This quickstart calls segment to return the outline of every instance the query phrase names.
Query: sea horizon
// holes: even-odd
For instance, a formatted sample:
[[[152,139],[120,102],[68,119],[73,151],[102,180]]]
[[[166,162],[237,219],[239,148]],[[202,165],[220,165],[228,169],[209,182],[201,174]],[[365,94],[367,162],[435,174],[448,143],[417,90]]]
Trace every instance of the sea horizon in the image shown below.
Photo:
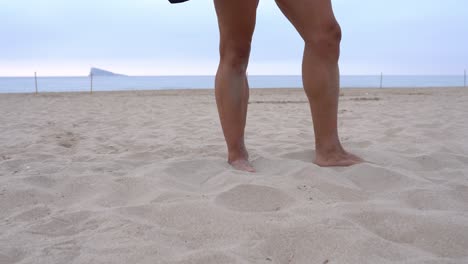
[[[139,76],[93,76],[92,83],[92,90],[97,91],[154,90],[191,89],[213,89],[215,76],[211,75],[143,75]],[[463,74],[459,75],[416,75],[400,75],[340,75],[340,88],[413,88],[436,87],[462,87],[466,86],[466,78]],[[37,86],[38,92],[72,92],[89,91],[91,88],[91,80],[90,76],[37,76]],[[302,75],[248,75],[250,88],[302,88]],[[36,91],[36,81],[34,76],[2,76],[0,79],[0,93],[32,93]]]

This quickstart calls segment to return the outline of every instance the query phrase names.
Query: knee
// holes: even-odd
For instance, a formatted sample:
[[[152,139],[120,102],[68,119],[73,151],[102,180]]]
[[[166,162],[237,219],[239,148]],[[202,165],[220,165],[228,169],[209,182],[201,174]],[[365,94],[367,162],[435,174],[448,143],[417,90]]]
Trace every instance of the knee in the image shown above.
[[[311,32],[310,37],[305,38],[306,45],[311,48],[319,55],[330,59],[336,61],[338,61],[340,50],[340,44],[342,36],[341,26],[335,21],[330,21],[320,26],[313,32]]]
[[[224,66],[230,67],[231,69],[241,73],[245,73],[247,69],[248,64],[250,55],[251,46],[250,42],[246,42],[242,43],[242,42],[235,43],[231,42],[221,43],[220,50],[220,63]]]

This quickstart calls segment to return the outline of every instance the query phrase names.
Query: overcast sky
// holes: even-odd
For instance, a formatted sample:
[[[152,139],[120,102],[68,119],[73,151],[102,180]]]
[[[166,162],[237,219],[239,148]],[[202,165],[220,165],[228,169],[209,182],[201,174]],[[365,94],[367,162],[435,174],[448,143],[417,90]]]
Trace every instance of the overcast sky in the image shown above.
[[[167,0],[83,0],[75,1],[53,0],[0,0],[0,76],[27,76],[36,71],[43,76],[87,75],[91,66],[131,75],[213,75],[216,71],[218,56],[218,30],[212,0],[192,0],[186,4],[170,5]],[[340,62],[342,74],[378,74],[382,71],[387,74],[462,74],[464,68],[468,68],[468,0],[334,0],[333,4],[336,15],[343,29],[342,56]],[[294,29],[279,11],[273,0],[260,0],[256,31],[254,36],[249,74],[300,74],[300,69],[303,45],[302,41]]]

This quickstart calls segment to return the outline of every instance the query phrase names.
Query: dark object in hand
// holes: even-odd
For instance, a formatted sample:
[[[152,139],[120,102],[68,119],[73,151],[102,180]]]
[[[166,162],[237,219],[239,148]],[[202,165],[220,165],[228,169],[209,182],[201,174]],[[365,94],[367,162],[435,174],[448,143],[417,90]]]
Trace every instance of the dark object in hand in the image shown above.
[[[187,1],[189,0],[169,0],[170,3],[174,4],[178,3],[182,3]]]

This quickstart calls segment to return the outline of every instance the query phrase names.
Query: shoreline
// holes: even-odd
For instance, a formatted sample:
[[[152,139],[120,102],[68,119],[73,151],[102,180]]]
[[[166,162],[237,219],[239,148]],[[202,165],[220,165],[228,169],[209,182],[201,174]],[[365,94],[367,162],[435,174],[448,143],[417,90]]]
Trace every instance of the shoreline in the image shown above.
[[[375,92],[389,92],[415,90],[427,91],[434,90],[461,90],[465,89],[468,90],[468,87],[458,86],[430,86],[426,87],[386,87],[382,88],[376,87],[341,87],[339,92],[344,93],[360,91]],[[185,88],[181,89],[147,89],[137,90],[139,89],[131,90],[110,90],[106,91],[98,90],[93,90],[92,94],[104,94],[127,93],[163,93],[163,94],[184,92],[201,93],[214,91],[214,88],[200,88],[188,89]],[[91,94],[90,91],[76,91],[38,92],[37,94],[34,92],[0,92],[0,96],[11,95],[55,95],[78,94]],[[266,88],[250,88],[250,92],[256,92],[264,90],[268,91],[303,91],[302,87]]]

